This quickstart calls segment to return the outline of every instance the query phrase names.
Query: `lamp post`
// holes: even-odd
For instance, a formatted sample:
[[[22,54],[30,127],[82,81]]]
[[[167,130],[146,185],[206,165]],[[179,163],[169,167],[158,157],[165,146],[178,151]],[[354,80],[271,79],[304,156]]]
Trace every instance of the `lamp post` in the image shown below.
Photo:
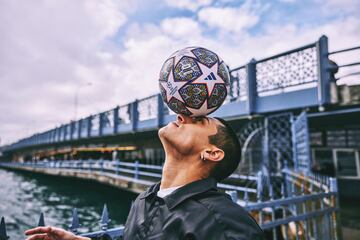
[[[77,86],[75,91],[74,106],[74,121],[76,121],[77,117],[78,105],[79,101],[79,97],[80,89],[83,87],[91,86],[93,84],[90,82],[85,83],[87,84],[82,84]]]

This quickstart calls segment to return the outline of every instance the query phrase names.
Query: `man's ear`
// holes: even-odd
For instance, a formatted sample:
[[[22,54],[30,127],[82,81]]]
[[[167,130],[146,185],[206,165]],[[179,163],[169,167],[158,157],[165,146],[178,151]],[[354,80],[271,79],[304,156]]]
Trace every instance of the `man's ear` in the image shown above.
[[[219,148],[215,147],[211,148],[208,148],[203,150],[201,154],[203,160],[206,160],[216,162],[220,161],[224,158],[225,154],[223,150]]]

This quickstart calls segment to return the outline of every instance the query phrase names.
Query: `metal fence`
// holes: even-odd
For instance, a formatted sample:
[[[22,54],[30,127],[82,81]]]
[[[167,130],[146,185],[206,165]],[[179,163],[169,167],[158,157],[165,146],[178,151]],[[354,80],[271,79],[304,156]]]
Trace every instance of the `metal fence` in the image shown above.
[[[336,179],[308,173],[298,173],[285,167],[280,178],[281,194],[276,194],[275,189],[279,187],[270,183],[265,175],[261,171],[255,176],[232,175],[224,182],[218,184],[219,188],[229,194],[233,201],[244,207],[258,222],[269,239],[341,239],[338,208],[338,192]],[[161,174],[162,166],[141,164],[139,162],[101,161],[85,160],[87,161],[65,161],[18,163],[1,163],[0,166],[13,168],[56,169],[60,171],[86,171],[90,173],[106,175],[114,178],[119,177],[126,177],[129,181],[151,184],[159,180]],[[106,207],[104,207],[101,223],[103,224],[98,232],[86,233],[82,236],[96,236],[100,238],[106,236],[110,239],[117,239],[122,236],[123,227],[107,229],[108,215]],[[78,223],[76,211],[74,209],[72,223],[70,230],[77,233]],[[2,220],[0,231],[0,240],[7,239],[4,220]]]
[[[267,186],[268,190],[267,200],[263,201],[264,195],[261,194],[264,189],[259,189],[257,203],[249,203],[245,202],[245,209],[256,218],[259,224],[267,235],[267,239],[327,239],[341,239],[341,235],[340,222],[338,210],[338,192],[336,179],[322,176],[315,176],[311,174],[300,174],[288,169],[283,169],[282,194],[277,198],[275,195],[274,186]]]
[[[67,170],[72,171],[85,172],[103,175],[113,178],[125,178],[133,182],[141,182],[142,184],[149,185],[159,181],[162,175],[162,166],[158,165],[141,164],[140,161],[130,162],[103,160],[93,160],[77,160],[55,161],[40,161],[36,162],[14,163],[15,162],[7,163],[0,163],[0,166],[14,168],[49,169],[54,169],[66,171]],[[232,184],[226,182],[224,183],[219,183],[218,187],[224,190],[237,190],[241,195],[249,194],[256,194],[256,190],[257,182],[262,180],[261,178],[253,176],[246,176],[234,174],[229,177],[232,183]],[[238,184],[234,184],[235,181]]]
[[[71,224],[67,230],[77,235],[94,239],[104,240],[109,239],[111,240],[122,239],[124,228],[124,226],[113,228],[108,228],[110,220],[109,215],[106,204],[105,203],[102,213],[101,218],[99,222],[99,230],[94,232],[84,233],[79,232],[79,228],[81,227],[80,221],[78,217],[77,209],[75,207],[72,212],[72,219]],[[6,240],[10,238],[7,234],[5,222],[5,218],[2,216],[0,226],[0,240]],[[37,226],[40,227],[46,226],[45,218],[43,213],[41,213],[39,219]]]

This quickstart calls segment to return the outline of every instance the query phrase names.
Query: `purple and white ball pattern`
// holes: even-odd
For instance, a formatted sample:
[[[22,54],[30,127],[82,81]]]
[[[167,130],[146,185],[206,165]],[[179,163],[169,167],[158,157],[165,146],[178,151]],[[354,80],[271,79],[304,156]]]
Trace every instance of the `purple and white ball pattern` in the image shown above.
[[[188,47],[173,53],[164,63],[160,72],[159,85],[161,94],[164,101],[173,112],[192,116],[205,116],[213,112],[221,106],[225,99],[229,91],[230,77],[228,69],[225,63],[213,52],[207,49],[199,47]]]

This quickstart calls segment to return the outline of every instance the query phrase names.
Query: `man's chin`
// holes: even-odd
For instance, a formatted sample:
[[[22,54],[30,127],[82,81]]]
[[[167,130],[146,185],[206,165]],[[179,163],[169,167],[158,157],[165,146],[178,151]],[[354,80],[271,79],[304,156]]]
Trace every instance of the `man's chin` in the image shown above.
[[[164,127],[160,128],[158,131],[158,135],[160,139],[161,139],[163,135],[165,130],[164,131]]]
[[[170,146],[172,145],[171,142],[171,140],[169,138],[171,134],[169,134],[167,127],[168,126],[165,126],[163,127],[158,130],[158,134],[160,141],[162,144],[165,150]]]
[[[165,127],[161,127],[158,131],[158,135],[160,139],[164,138],[166,135],[167,130],[167,126],[163,126]]]
[[[160,139],[163,144],[166,143],[171,142],[173,138],[174,138],[176,133],[175,133],[169,123],[168,125],[167,125],[163,127],[158,130],[158,135]]]

